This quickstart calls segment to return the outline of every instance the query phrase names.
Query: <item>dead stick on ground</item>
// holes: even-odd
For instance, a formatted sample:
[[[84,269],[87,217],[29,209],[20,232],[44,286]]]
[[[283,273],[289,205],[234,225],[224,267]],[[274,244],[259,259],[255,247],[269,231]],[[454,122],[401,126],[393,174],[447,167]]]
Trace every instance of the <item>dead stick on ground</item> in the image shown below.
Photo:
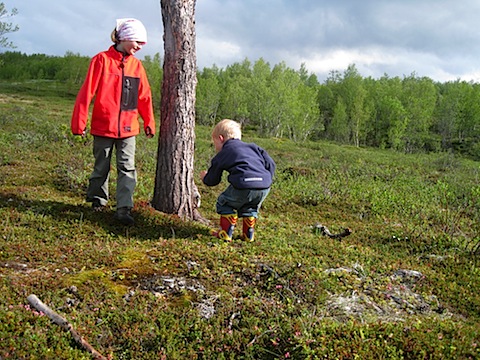
[[[344,237],[349,236],[352,232],[352,230],[348,228],[344,229],[341,233],[335,234],[331,233],[328,228],[321,224],[317,223],[314,227],[315,229],[319,230],[322,234],[334,239],[340,239]]]
[[[85,350],[89,352],[98,360],[108,360],[108,358],[103,356],[98,352],[85,340],[84,340],[67,320],[58,314],[40,300],[39,300],[37,296],[32,294],[27,297],[27,299],[31,306],[40,311],[49,317],[54,323],[58,325],[66,331],[70,332],[76,342]]]

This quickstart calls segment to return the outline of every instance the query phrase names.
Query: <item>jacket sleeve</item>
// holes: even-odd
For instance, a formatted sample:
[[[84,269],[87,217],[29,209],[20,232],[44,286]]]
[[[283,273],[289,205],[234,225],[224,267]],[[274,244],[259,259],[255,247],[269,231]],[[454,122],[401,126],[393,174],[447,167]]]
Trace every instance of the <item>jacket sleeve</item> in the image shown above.
[[[103,69],[103,62],[101,57],[97,56],[92,59],[84,82],[77,96],[71,120],[71,130],[74,135],[82,135],[86,129],[89,113],[90,104],[97,90],[97,89]]]
[[[212,159],[211,164],[207,172],[207,173],[203,179],[203,183],[208,186],[214,186],[218,185],[221,181],[223,172],[223,170],[218,159],[218,154]]]
[[[140,83],[139,88],[138,109],[139,113],[143,120],[144,130],[146,131],[147,128],[150,128],[150,133],[155,136],[156,129],[154,115],[153,110],[151,89],[149,83],[146,73],[142,64],[140,67]]]

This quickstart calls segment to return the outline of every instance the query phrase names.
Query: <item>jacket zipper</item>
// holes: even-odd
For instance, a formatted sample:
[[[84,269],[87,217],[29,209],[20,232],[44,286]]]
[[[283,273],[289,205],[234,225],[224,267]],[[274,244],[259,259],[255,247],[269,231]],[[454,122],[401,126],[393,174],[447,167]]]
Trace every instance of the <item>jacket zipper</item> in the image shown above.
[[[121,87],[121,95],[120,93],[121,98],[119,103],[120,103],[119,113],[118,118],[118,128],[117,126],[118,132],[118,136],[120,139],[121,135],[121,117],[122,109],[121,111],[122,103],[122,96],[124,89],[123,90],[124,82],[124,65],[125,55],[122,56],[121,64],[120,66],[122,70]]]

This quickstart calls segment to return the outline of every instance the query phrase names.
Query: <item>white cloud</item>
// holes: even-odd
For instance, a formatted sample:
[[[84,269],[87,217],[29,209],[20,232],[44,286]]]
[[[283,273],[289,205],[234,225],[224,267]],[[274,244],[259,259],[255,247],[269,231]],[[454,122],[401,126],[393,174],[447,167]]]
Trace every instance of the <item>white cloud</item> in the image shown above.
[[[198,64],[200,68],[209,67],[214,64],[220,67],[224,67],[238,61],[238,59],[241,55],[241,49],[239,45],[231,42],[208,38],[197,38],[196,48],[197,50],[197,58],[202,59]]]

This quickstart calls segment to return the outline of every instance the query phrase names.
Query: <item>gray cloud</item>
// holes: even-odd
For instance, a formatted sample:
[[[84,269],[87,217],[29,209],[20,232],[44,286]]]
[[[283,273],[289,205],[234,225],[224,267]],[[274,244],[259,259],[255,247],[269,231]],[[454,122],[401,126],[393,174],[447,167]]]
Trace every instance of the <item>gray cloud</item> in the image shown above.
[[[405,76],[414,72],[420,76],[427,76],[439,81],[459,79],[476,81],[480,80],[480,67],[478,63],[480,31],[477,26],[477,18],[480,11],[480,1],[469,0],[335,0],[196,0],[197,59],[199,68],[215,65],[222,67],[248,59],[253,62],[261,58],[273,65],[283,61],[290,67],[298,69],[303,62],[309,71],[316,73],[321,81],[332,70],[342,71],[353,62],[363,76]],[[110,45],[109,36],[117,17],[137,17],[146,25],[150,40],[138,56],[163,54],[162,28],[160,0],[137,2],[129,0],[69,0],[21,0],[16,6],[20,13],[11,20],[20,25],[20,31],[10,35],[10,39],[18,46],[17,50],[28,54],[41,53],[60,56],[69,51],[83,55],[92,56]]]

